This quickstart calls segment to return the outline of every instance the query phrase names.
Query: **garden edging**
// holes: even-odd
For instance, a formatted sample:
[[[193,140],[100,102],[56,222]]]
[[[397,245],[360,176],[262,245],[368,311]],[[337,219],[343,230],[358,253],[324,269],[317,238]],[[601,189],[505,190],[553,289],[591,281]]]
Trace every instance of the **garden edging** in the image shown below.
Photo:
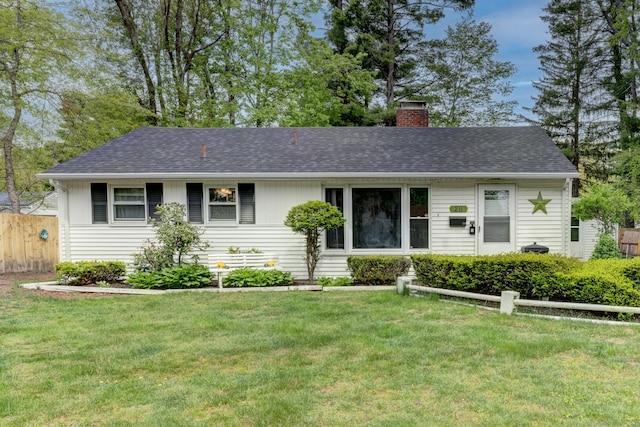
[[[23,289],[62,292],[103,293],[112,294],[151,295],[187,292],[208,292],[219,293],[242,292],[257,292],[255,291],[270,292],[305,291],[334,291],[345,290],[352,291],[375,290],[395,290],[396,286],[344,286],[324,287],[320,285],[307,285],[285,286],[263,287],[227,288],[212,287],[189,289],[181,289],[153,290],[129,288],[119,288],[59,285],[55,282],[40,282],[34,283],[19,284]]]

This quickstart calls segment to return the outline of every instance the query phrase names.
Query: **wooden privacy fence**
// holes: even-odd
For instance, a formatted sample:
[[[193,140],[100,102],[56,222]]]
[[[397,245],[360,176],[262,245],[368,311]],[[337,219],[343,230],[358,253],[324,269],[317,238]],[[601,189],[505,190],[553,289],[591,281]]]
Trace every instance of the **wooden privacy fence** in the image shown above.
[[[59,257],[58,219],[54,217],[16,214],[0,214],[0,273],[39,272],[53,271]]]

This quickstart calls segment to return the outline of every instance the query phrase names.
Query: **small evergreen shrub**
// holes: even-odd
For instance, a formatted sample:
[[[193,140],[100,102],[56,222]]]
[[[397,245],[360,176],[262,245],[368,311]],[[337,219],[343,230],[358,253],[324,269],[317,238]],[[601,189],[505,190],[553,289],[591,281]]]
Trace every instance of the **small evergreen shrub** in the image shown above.
[[[279,286],[288,286],[293,284],[293,277],[291,273],[278,270],[265,270],[249,268],[248,267],[232,270],[227,276],[223,278],[223,285],[227,287],[256,287]]]
[[[100,282],[113,283],[119,280],[125,273],[125,263],[118,261],[80,261],[76,262],[62,262],[55,265],[55,269],[58,281],[62,284],[80,286],[93,285]]]
[[[615,240],[612,236],[604,234],[599,239],[595,247],[590,259],[592,260],[603,259],[615,259],[622,258],[622,255]]]
[[[168,267],[158,271],[137,271],[128,276],[126,281],[131,284],[134,288],[145,289],[178,289],[201,288],[211,285],[212,275],[206,266],[195,264],[183,264],[179,266]]]
[[[377,255],[375,256],[349,256],[347,259],[347,265],[355,284],[364,285],[394,285],[398,276],[406,275],[411,265],[411,261],[407,258],[402,256]]]

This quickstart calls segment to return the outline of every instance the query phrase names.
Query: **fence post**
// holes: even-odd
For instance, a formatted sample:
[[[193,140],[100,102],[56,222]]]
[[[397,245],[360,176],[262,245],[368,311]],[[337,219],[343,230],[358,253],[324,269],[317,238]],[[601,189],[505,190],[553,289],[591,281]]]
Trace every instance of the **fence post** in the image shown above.
[[[513,313],[515,307],[514,300],[519,298],[519,292],[511,291],[502,291],[501,296],[500,309],[500,313],[503,313],[509,315]]]
[[[411,284],[411,277],[405,276],[399,276],[398,275],[396,285],[397,283],[397,293],[401,295],[404,295],[405,289],[406,286]]]

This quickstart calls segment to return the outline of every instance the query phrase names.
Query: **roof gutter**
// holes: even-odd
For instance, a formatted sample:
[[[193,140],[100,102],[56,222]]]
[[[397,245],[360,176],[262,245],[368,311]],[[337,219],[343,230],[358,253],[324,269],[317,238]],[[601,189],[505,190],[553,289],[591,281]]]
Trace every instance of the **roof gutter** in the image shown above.
[[[210,180],[217,179],[249,179],[282,180],[292,179],[299,180],[348,178],[416,178],[439,179],[445,178],[470,179],[562,179],[579,178],[579,173],[509,173],[476,173],[444,172],[422,173],[398,172],[350,172],[346,173],[334,172],[323,172],[319,173],[309,172],[297,172],[293,173],[168,173],[69,173],[51,174],[43,173],[35,175],[41,179],[68,180],[93,180],[124,179],[151,179],[156,180],[161,179],[178,180],[187,179],[191,180],[196,179]]]

